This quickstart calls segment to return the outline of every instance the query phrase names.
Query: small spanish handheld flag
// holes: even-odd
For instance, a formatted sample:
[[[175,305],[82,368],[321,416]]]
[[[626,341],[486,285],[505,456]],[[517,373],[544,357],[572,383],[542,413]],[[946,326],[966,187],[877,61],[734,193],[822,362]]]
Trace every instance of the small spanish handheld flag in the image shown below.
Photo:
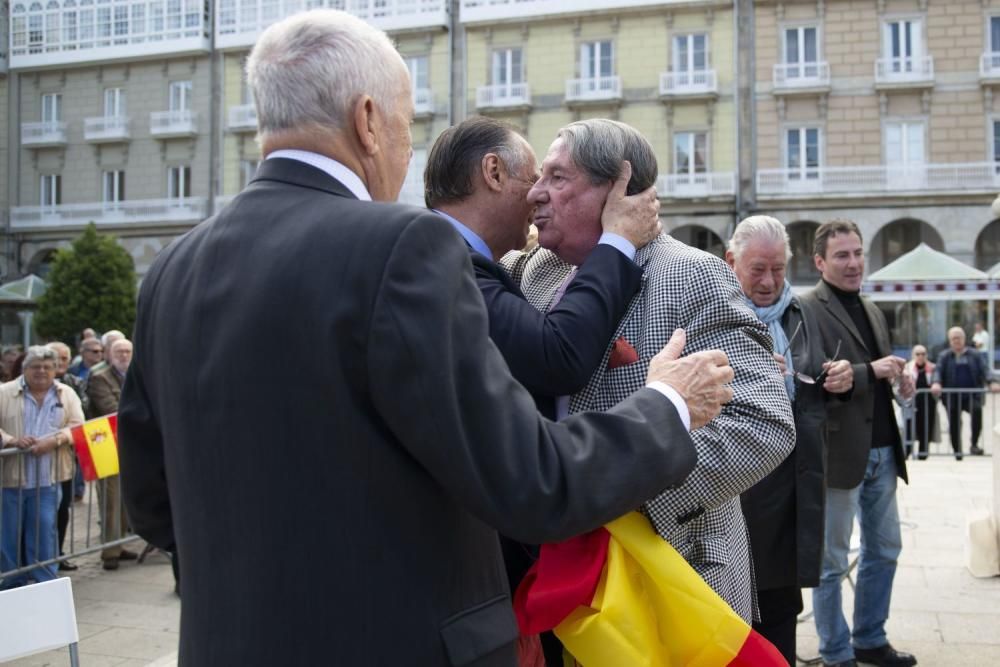
[[[578,664],[588,667],[783,667],[788,664],[773,645],[753,630],[693,569],[670,545],[656,534],[646,518],[635,511],[585,535],[557,544],[541,546],[540,556],[515,593],[514,607],[523,636],[552,629]]]
[[[85,481],[91,481],[119,474],[119,465],[117,445],[117,414],[113,414],[90,420],[71,430],[75,448]]]

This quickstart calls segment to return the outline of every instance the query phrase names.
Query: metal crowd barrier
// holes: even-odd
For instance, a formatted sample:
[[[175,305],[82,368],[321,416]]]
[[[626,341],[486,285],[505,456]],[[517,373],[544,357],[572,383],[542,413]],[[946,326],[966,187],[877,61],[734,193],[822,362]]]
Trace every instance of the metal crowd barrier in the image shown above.
[[[984,451],[984,455],[991,456],[994,449],[994,427],[997,423],[997,402],[1000,396],[984,388],[967,389],[955,388],[943,388],[939,397],[935,397],[928,388],[921,388],[910,401],[900,401],[903,420],[903,441],[910,458],[946,456],[956,456],[951,439],[957,436],[960,446],[958,451],[964,456],[971,456],[970,443],[973,430],[978,431],[978,439],[974,442]],[[957,429],[953,429],[953,422],[958,417]]]
[[[27,487],[23,483],[29,475],[28,466],[35,466],[33,479],[38,480],[41,460],[29,451],[13,448],[0,449],[0,483],[14,466],[17,471],[15,481],[22,486],[3,488],[0,506],[0,543],[12,535],[16,536],[16,544],[13,550],[16,554],[16,567],[4,569],[5,565],[0,563],[0,580],[32,571],[43,566],[55,565],[68,559],[102,551],[107,548],[140,540],[138,536],[127,533],[127,519],[118,530],[119,537],[102,535],[102,526],[107,525],[103,503],[111,478],[87,482],[83,500],[79,502],[71,497],[68,504],[68,520],[61,555],[58,531],[58,511],[65,485],[58,481],[54,482],[57,503],[56,518],[48,537],[55,539],[54,557],[31,563],[25,562],[25,530],[22,511],[18,511],[15,516],[9,516],[12,502],[16,499],[16,508],[21,508],[33,493],[36,506],[41,499],[42,487],[37,484]],[[35,512],[33,552],[38,555],[42,539],[40,512]],[[58,449],[52,453],[56,460],[54,479],[59,481],[64,475],[65,470],[58,455]],[[120,492],[117,506],[121,516],[125,517]],[[71,474],[68,493],[74,494]],[[16,522],[16,529],[10,534],[10,522]]]

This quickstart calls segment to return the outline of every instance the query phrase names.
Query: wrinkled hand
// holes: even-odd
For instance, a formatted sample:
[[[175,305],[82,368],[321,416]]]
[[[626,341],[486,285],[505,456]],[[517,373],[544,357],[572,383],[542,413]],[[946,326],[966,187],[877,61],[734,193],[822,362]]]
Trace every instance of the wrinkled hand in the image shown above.
[[[686,342],[686,335],[683,329],[676,329],[667,345],[651,360],[647,375],[647,384],[657,380],[666,383],[681,395],[689,410],[692,430],[703,427],[720,413],[723,405],[732,400],[734,391],[726,385],[734,379],[734,372],[729,364],[727,355],[720,350],[702,351],[681,358],[680,355]]]
[[[940,397],[942,390],[942,384],[936,382],[931,385],[930,390],[931,394],[935,397]]]
[[[900,357],[893,355],[889,355],[871,362],[871,366],[877,379],[887,379],[892,382],[901,374],[906,361]]]
[[[780,371],[781,375],[785,375],[787,371],[787,365],[785,357],[777,353],[773,353],[773,357],[777,363]]]
[[[901,398],[905,400],[910,400],[915,395],[916,387],[914,378],[909,373],[905,373],[900,376],[897,390]]]
[[[853,370],[849,361],[845,359],[831,362],[826,362],[822,365],[827,376],[822,387],[828,392],[838,394],[848,392],[853,386]]]
[[[22,436],[11,442],[11,446],[21,449],[29,449],[36,444],[36,438],[32,436]]]
[[[631,177],[632,170],[629,162],[624,160],[621,172],[608,194],[602,213],[601,221],[604,232],[613,233],[623,237],[638,249],[646,245],[662,232],[662,224],[659,218],[660,203],[653,186],[633,196],[626,196],[627,185]]]

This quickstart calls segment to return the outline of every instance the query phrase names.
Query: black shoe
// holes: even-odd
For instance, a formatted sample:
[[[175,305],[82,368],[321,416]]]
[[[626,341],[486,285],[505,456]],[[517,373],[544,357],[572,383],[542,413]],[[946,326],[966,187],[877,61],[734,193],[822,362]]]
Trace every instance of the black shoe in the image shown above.
[[[984,450],[980,447],[976,446],[974,446],[970,448],[970,454],[975,455],[982,455],[984,454]]]
[[[66,560],[64,561],[60,561],[58,565],[58,571],[75,571],[79,569],[79,566],[75,565],[70,561]]]
[[[138,556],[135,552],[132,552],[125,549],[120,550],[119,560],[126,560],[130,561],[133,560],[137,560]]]
[[[955,453],[955,459],[958,461],[962,461],[963,459],[963,454],[961,453]]]
[[[928,456],[927,454],[918,454],[917,456],[917,460],[927,460]]]
[[[113,571],[119,569],[119,558],[109,558],[103,560],[102,566],[104,570]]]
[[[835,663],[823,663],[823,667],[857,667],[857,663],[853,658],[848,660]]]
[[[855,657],[857,662],[873,665],[880,667],[909,667],[917,664],[917,660],[913,655],[895,650],[889,643],[880,647],[872,649],[863,649],[855,648]]]

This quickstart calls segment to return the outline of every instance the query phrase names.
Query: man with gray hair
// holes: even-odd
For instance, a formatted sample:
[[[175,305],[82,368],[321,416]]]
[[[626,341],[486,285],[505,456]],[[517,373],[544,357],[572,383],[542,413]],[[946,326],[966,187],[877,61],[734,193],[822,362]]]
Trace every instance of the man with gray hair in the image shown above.
[[[543,419],[488,337],[487,315],[463,240],[442,217],[424,209],[395,204],[409,165],[413,96],[408,69],[385,34],[345,12],[313,9],[276,23],[260,34],[246,65],[264,159],[251,184],[215,217],[199,225],[159,254],[143,282],[137,309],[134,357],[123,388],[118,418],[123,492],[132,526],[154,546],[180,554],[181,585],[180,664],[313,664],[334,661],[344,665],[514,665],[517,628],[502,567],[496,529],[525,543],[560,540],[603,524],[687,477],[696,455],[681,414],[713,415],[729,397],[733,371],[720,351],[670,361],[664,353],[630,396],[604,414],[584,414],[559,423]],[[263,372],[246,364],[270,338],[281,338],[291,356]],[[325,507],[323,529],[316,526],[314,507]],[[325,567],[293,567],[302,557]]]
[[[736,226],[724,257],[738,279],[747,304],[768,328],[795,417],[796,435],[795,450],[775,470],[741,495],[741,504],[749,531],[760,617],[752,626],[779,649],[790,665],[796,664],[795,636],[797,617],[803,607],[800,588],[818,586],[823,540],[824,476],[826,412],[825,402],[830,395],[844,396],[853,385],[853,375],[848,360],[827,362],[821,354],[820,333],[813,318],[803,309],[784,274],[791,251],[785,226],[773,217],[758,215],[746,218]]]
[[[25,356],[22,375],[0,386],[0,449],[15,448],[22,451],[18,456],[5,456],[1,467],[2,503],[0,529],[0,571],[5,572],[57,557],[57,515],[59,484],[72,478],[74,470],[70,430],[84,421],[79,399],[70,387],[55,381],[58,354],[46,346],[30,346]],[[1,580],[0,590],[20,586],[31,580],[39,582],[55,579],[57,566],[50,564]]]
[[[602,362],[584,389],[569,398],[569,413],[606,409],[642,385],[644,375],[659,350],[678,328],[686,333],[685,353],[721,348],[738,370],[733,384],[734,398],[708,426],[691,432],[698,452],[698,465],[682,486],[648,498],[642,507],[655,528],[748,623],[754,614],[753,576],[745,525],[738,496],[778,465],[793,448],[794,430],[788,397],[771,353],[772,345],[766,329],[745,304],[735,278],[723,261],[662,235],[636,253],[635,261],[644,271],[643,284],[609,342]],[[651,145],[635,129],[616,121],[598,119],[573,123],[561,129],[544,159],[541,176],[527,196],[536,207],[534,221],[539,231],[539,250],[507,261],[527,297],[540,311],[550,308],[564,284],[595,248],[601,233],[600,210],[624,159],[633,166],[628,192],[639,192],[656,182],[657,164]]]

